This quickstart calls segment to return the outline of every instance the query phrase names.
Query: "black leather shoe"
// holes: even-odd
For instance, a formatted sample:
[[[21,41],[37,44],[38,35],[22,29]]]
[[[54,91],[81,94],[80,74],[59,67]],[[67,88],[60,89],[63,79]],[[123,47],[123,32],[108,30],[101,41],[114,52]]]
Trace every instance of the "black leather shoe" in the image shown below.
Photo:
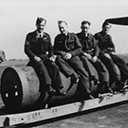
[[[52,87],[51,85],[47,85],[48,89],[47,91],[49,95],[54,95],[56,92]]]
[[[125,83],[120,81],[116,82],[116,83],[118,87],[118,91],[120,92],[124,92],[125,88],[127,85],[125,87]]]
[[[90,99],[94,99],[94,98],[89,92],[88,97]]]
[[[60,90],[64,88],[61,84],[58,88],[60,89]]]
[[[72,85],[73,83],[77,84],[79,81],[79,77],[74,74],[72,74],[71,77],[71,81]]]
[[[128,85],[124,85],[119,91],[120,92],[127,92],[128,90]]]
[[[123,84],[128,86],[128,80],[127,78],[124,82],[125,83]]]
[[[55,95],[58,96],[65,96],[67,94],[64,92],[60,92],[60,90],[56,90],[56,91]]]
[[[94,81],[94,85],[97,85],[101,83],[94,77],[96,76],[92,76],[91,80]]]
[[[114,93],[112,89],[109,87],[108,88],[108,92],[110,93]]]
[[[49,93],[47,94],[51,95],[55,95],[56,93],[57,92],[53,89],[47,92]]]

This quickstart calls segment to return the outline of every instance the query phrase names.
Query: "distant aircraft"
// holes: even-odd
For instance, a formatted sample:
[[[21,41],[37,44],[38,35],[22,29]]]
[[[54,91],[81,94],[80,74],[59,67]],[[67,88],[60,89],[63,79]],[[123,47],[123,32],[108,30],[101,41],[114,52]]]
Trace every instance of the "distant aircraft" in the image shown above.
[[[110,18],[105,20],[105,22],[108,22],[113,24],[122,25],[128,25],[128,17],[120,17],[118,18]]]

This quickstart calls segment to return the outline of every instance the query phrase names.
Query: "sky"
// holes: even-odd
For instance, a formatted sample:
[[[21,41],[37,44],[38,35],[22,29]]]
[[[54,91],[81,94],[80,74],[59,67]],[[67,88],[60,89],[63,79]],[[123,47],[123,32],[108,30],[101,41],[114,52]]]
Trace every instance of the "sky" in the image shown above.
[[[59,20],[65,20],[68,24],[68,28],[69,32],[73,32],[75,33],[80,32],[80,25],[81,21],[86,20],[90,21],[91,22],[91,26],[90,33],[94,34],[97,32],[101,31],[101,26],[105,19],[110,18],[114,18],[119,17],[128,16],[128,1],[126,0],[0,0],[0,50],[4,51],[7,59],[26,59],[27,57],[24,52],[24,46],[25,40],[27,33],[28,33],[35,30],[36,29],[35,22],[37,17],[42,17],[46,19],[47,20],[47,24],[45,30],[46,32],[50,34],[52,41],[53,44],[55,36],[59,33],[57,22]],[[112,37],[114,43],[116,47],[116,52],[119,53],[128,53],[128,26],[126,26],[112,25],[112,27],[110,33]]]

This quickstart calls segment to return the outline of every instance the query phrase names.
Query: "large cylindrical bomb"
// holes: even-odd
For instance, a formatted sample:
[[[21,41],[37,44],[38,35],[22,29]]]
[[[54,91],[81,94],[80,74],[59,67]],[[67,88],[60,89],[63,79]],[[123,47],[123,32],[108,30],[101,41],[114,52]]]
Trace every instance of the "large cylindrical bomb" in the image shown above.
[[[2,74],[1,79],[1,93],[3,101],[6,107],[10,109],[10,108],[14,110],[22,107],[32,105],[37,103],[41,96],[41,100],[42,104],[44,103],[51,102],[59,104],[63,103],[67,103],[72,102],[78,95],[78,97],[81,96],[86,99],[87,97],[86,92],[80,82],[77,84],[75,84],[71,85],[71,81],[70,78],[67,78],[60,72],[61,77],[64,88],[60,91],[64,92],[68,92],[66,94],[66,96],[53,96],[49,98],[49,96],[47,92],[45,91],[45,87],[41,94],[39,91],[40,89],[40,86],[45,86],[40,84],[40,81],[34,69],[30,66],[8,66],[4,71]],[[98,90],[98,85],[94,85],[93,82],[90,87],[91,90],[93,95],[97,94]]]
[[[35,104],[41,95],[41,102],[44,103],[49,100],[49,96],[47,92],[44,89],[42,96],[41,93],[38,91],[40,90],[40,86],[44,86],[45,85],[40,85],[40,81],[35,71],[32,67],[28,66],[21,66],[15,67],[17,66],[13,66],[11,67],[7,67],[2,74],[1,79],[1,93],[3,101],[6,107],[10,109],[15,109],[30,105]],[[63,101],[60,99],[66,99],[71,97],[75,94],[77,89],[77,85],[74,85],[71,87],[70,86],[70,78],[67,78],[60,72],[62,80],[64,87],[62,90],[63,91],[67,91],[69,88],[72,88],[67,92],[66,96],[54,96],[50,97],[50,101]]]
[[[39,80],[33,68],[26,66],[28,67],[25,66],[21,67],[7,67],[4,71],[1,77],[1,92],[2,98],[4,103],[7,108],[15,108],[28,105],[35,103],[39,97],[40,96],[39,89]]]

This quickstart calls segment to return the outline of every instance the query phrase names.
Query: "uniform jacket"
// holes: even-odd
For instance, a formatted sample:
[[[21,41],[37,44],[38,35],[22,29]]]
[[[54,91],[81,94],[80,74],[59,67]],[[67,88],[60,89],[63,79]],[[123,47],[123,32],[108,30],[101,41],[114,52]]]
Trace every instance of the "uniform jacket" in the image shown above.
[[[41,38],[37,37],[37,34],[35,30],[34,32],[28,33],[26,37],[25,46],[25,52],[30,59],[33,60],[35,56],[37,56],[41,58],[42,60],[46,60],[44,59],[48,58],[47,56],[49,55],[49,58],[51,55],[52,57],[53,53],[53,48],[51,42],[51,40],[49,34],[44,32],[43,37]],[[47,55],[45,54],[50,53]]]
[[[94,37],[91,33],[90,34],[89,32],[87,36],[85,36],[84,32],[79,32],[81,33],[77,33],[77,35],[79,39],[79,40],[81,43],[83,52],[85,52],[93,56],[98,56],[99,54],[99,49],[96,41]]]
[[[102,31],[98,33],[97,33],[94,35],[96,40],[98,41],[98,45],[100,49],[102,54],[107,53],[105,52],[110,53],[112,53],[110,52],[115,51],[115,47],[111,37],[108,33],[107,35],[103,33],[103,31]]]
[[[55,54],[59,55],[63,55],[62,56],[66,53],[68,52],[72,54],[72,56],[76,56],[80,54],[82,51],[82,47],[80,43],[78,38],[77,37],[74,33],[68,33],[67,36],[66,36],[62,34],[58,34],[55,38],[54,46],[54,50]]]

